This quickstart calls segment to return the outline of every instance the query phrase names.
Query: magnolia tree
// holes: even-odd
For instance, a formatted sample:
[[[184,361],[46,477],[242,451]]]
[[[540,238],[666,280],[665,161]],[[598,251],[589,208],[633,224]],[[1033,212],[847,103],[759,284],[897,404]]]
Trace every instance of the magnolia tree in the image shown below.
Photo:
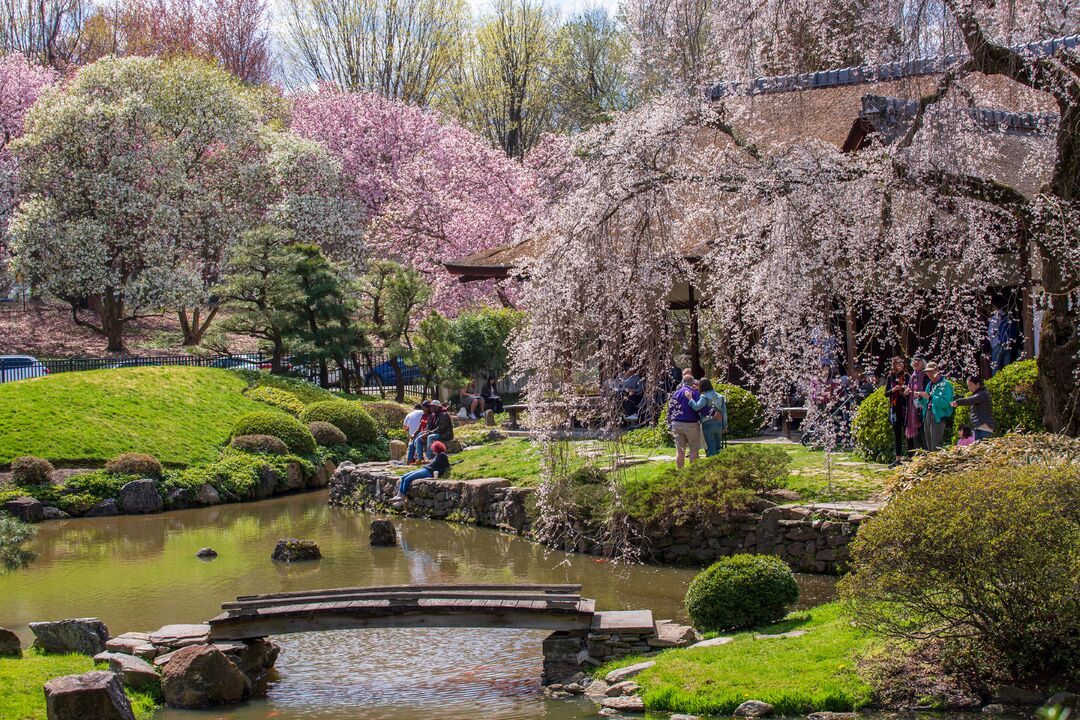
[[[7,227],[15,207],[17,179],[17,161],[10,149],[10,143],[22,135],[25,115],[41,93],[57,79],[55,73],[47,68],[35,65],[19,54],[11,54],[0,58],[0,146],[0,283],[7,275],[7,269],[10,259],[7,254],[8,240]]]
[[[1078,162],[1075,114],[1080,113],[1080,57],[1068,52],[1040,58],[1026,56],[990,39],[1000,19],[967,6],[950,5],[945,16],[963,51],[935,90],[920,101],[918,114],[903,138],[850,154],[814,140],[781,147],[754,144],[744,98],[736,94],[712,103],[686,93],[671,93],[579,139],[578,153],[587,158],[580,182],[533,230],[546,249],[524,269],[531,277],[522,297],[529,319],[516,345],[516,369],[529,377],[530,420],[550,436],[575,417],[594,418],[599,410],[612,430],[621,423],[617,380],[630,369],[641,372],[649,388],[657,388],[670,355],[674,321],[667,301],[677,284],[692,282],[701,297],[699,317],[702,341],[719,371],[736,362],[773,410],[786,402],[794,387],[805,391],[827,357],[847,340],[836,318],[856,312],[863,321],[854,331],[856,348],[900,346],[905,331],[932,317],[934,329],[920,336],[918,348],[955,372],[972,371],[987,328],[978,313],[988,288],[1008,283],[1005,257],[1038,263],[1039,301],[1045,309],[1040,344],[1040,382],[1046,427],[1075,435],[1080,432],[1078,330],[1080,243],[1076,243]],[[967,84],[973,74],[997,75],[1042,93],[1058,106],[1060,120],[1018,169],[1043,177],[1042,189],[1028,196],[983,169],[1003,165],[994,129],[981,126],[969,110],[971,93]],[[548,462],[548,485],[540,491],[541,533],[566,530],[558,463]],[[833,440],[835,427],[824,413],[812,407],[808,425]],[[599,390],[604,403],[588,398]]]
[[[433,288],[435,303],[444,310],[455,310],[492,293],[489,284],[462,286],[442,268],[442,263],[508,242],[515,225],[534,208],[539,191],[527,170],[465,129],[441,117],[438,113],[371,94],[337,92],[326,89],[297,97],[291,127],[299,135],[322,142],[341,161],[345,175],[352,179],[353,189],[369,215],[368,244],[375,253],[394,258],[423,273]]]

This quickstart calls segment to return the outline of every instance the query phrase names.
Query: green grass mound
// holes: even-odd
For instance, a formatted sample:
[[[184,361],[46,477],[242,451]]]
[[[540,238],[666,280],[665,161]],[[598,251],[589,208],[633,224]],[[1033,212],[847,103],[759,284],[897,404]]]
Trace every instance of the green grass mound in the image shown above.
[[[344,433],[350,445],[362,445],[376,442],[378,438],[378,429],[374,420],[359,404],[340,400],[313,403],[307,406],[299,417],[304,423],[325,422],[332,424]]]
[[[805,612],[794,613],[781,623],[734,636],[735,640],[726,645],[668,651],[655,658],[656,664],[633,679],[642,686],[642,696],[648,711],[707,715],[730,716],[741,703],[749,699],[764,701],[774,706],[776,715],[804,715],[818,711],[853,711],[870,703],[873,691],[856,673],[855,661],[873,642],[868,635],[854,627],[839,603],[830,603]],[[800,637],[755,639],[754,634],[775,634],[801,629],[807,633]],[[642,658],[630,657],[600,668],[597,674],[601,677],[609,670],[639,662]]]
[[[295,393],[270,386],[256,386],[248,389],[244,393],[249,399],[259,401],[283,410],[295,416],[301,413],[305,405]]]
[[[266,411],[259,411],[246,414],[236,420],[230,437],[257,435],[268,435],[282,440],[291,452],[306,455],[314,453],[316,448],[315,440],[305,425],[291,416],[276,412]]]
[[[319,445],[324,446],[343,446],[348,444],[348,440],[345,434],[341,430],[331,423],[322,421],[316,421],[308,424],[308,428]]]
[[[94,670],[108,670],[107,664],[95,664],[90,656],[78,654],[59,655],[43,654],[35,650],[27,650],[22,658],[12,658],[0,657],[0,718],[15,720],[46,720],[46,705],[42,687],[49,679],[67,675],[80,674]],[[150,720],[157,709],[155,698],[149,693],[127,690],[128,697],[131,701],[137,720]]]
[[[215,460],[235,421],[246,413],[267,408],[241,394],[249,382],[236,373],[219,369],[187,367],[132,367],[107,370],[65,373],[0,385],[0,467],[8,464],[16,457],[30,455],[44,457],[59,466],[102,466],[106,461],[123,453],[134,452],[152,454],[166,465],[182,466]]]

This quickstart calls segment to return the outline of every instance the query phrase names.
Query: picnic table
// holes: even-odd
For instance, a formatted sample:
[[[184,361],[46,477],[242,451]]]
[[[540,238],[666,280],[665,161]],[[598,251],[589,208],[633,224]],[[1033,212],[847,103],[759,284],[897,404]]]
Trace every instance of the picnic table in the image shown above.
[[[519,413],[526,411],[528,407],[526,404],[514,404],[510,405],[504,405],[503,410],[509,414],[509,428],[512,430],[519,430],[520,428],[518,421],[518,417]]]
[[[782,425],[782,433],[785,438],[791,439],[791,422],[796,419],[805,419],[809,409],[805,407],[784,407],[780,409]]]

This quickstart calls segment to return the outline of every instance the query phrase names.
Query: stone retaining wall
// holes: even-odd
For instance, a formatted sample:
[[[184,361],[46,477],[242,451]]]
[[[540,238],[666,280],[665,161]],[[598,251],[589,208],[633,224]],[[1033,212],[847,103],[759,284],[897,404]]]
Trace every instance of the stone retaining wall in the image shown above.
[[[725,525],[683,525],[662,533],[644,531],[640,547],[643,558],[667,564],[705,565],[738,552],[778,555],[795,569],[806,572],[836,574],[842,572],[848,556],[848,545],[863,520],[877,510],[872,503],[816,504],[797,506],[777,506],[761,500],[756,512],[733,515]],[[530,528],[526,501],[532,489],[513,487],[508,480],[495,478],[479,480],[420,480],[413,482],[403,513],[410,515],[471,523],[526,534]],[[341,464],[330,483],[330,504],[371,510],[397,512],[388,505],[396,490],[398,476],[381,463]],[[580,540],[562,545],[562,550],[602,555],[603,548]]]

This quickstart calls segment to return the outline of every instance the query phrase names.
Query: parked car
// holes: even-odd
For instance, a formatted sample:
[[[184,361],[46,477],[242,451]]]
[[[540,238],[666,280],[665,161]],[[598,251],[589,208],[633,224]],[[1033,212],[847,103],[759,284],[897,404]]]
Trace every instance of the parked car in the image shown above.
[[[47,367],[35,358],[27,355],[0,355],[0,383],[31,378],[42,377],[49,374]]]
[[[365,386],[396,385],[396,376],[391,362],[387,361],[376,366],[365,375]],[[414,385],[423,383],[423,376],[421,370],[415,366],[405,364],[404,359],[398,358],[398,362],[406,385]]]
[[[215,368],[252,370],[268,370],[272,367],[270,362],[263,362],[261,357],[257,355],[237,355],[233,356],[220,358],[212,362],[208,367]]]

